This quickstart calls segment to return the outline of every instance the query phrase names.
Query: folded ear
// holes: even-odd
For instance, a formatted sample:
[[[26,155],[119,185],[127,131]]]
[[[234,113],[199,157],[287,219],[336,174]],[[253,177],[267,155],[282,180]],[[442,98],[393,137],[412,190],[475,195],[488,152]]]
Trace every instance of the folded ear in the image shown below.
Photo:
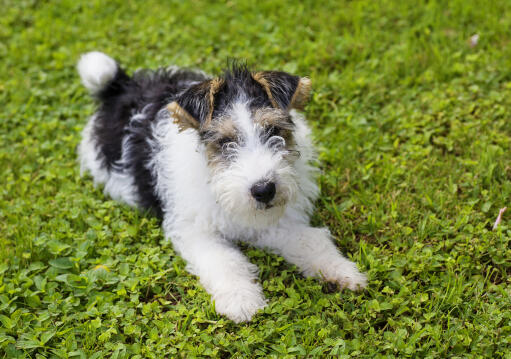
[[[180,130],[182,131],[189,128],[199,129],[200,125],[199,121],[197,120],[191,115],[185,109],[179,105],[177,101],[174,101],[167,105],[167,109],[170,115],[174,119],[174,123],[178,124]]]
[[[309,98],[311,87],[310,78],[295,76],[284,72],[272,71],[256,72],[252,74],[253,79],[262,85],[274,107],[286,110],[294,108],[299,109],[303,109]]]
[[[180,130],[191,128],[198,130],[208,126],[211,120],[214,107],[214,103],[215,95],[224,83],[221,79],[213,79],[202,82],[191,87],[183,93],[174,101],[167,105],[167,109],[173,118],[175,123],[179,125]]]

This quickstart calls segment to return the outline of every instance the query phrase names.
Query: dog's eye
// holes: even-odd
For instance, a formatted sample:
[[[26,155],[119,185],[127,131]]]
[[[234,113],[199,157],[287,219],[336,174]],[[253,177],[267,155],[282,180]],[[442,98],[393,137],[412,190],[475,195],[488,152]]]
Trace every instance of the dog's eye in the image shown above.
[[[270,138],[276,136],[280,136],[281,134],[281,129],[275,126],[270,126],[267,130],[267,137]]]
[[[234,138],[230,137],[224,137],[218,140],[218,145],[221,147],[229,143],[231,143],[235,142]]]

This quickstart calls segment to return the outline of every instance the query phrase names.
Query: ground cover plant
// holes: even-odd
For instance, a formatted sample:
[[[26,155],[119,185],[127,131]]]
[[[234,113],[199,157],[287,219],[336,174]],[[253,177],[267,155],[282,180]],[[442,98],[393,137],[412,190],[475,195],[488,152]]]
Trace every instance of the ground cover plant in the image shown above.
[[[506,1],[479,2],[470,0],[444,1],[244,1],[214,3],[205,1],[70,1],[3,0],[0,23],[0,355],[5,358],[53,358],[272,357],[323,356],[380,358],[399,357],[511,357],[511,213],[505,213],[497,230],[491,229],[500,208],[511,205],[511,31],[511,3]],[[199,67],[213,73],[220,70],[228,57],[243,58],[260,69],[279,69],[311,77],[315,91],[306,112],[312,126],[321,162],[321,195],[313,220],[315,225],[329,225],[341,250],[350,255],[371,278],[365,293],[339,292],[332,286],[302,277],[295,268],[278,257],[245,246],[244,251],[260,269],[260,280],[270,305],[250,323],[237,325],[216,314],[208,296],[164,239],[157,219],[107,199],[88,177],[80,177],[75,150],[87,118],[94,109],[76,74],[75,64],[81,52],[101,50],[121,60],[128,68],[153,67],[170,64]]]

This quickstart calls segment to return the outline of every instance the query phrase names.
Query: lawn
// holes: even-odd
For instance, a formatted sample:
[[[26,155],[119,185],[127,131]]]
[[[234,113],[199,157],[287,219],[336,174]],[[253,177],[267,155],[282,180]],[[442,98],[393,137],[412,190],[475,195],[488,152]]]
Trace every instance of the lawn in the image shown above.
[[[511,205],[511,2],[507,1],[296,1],[234,1],[218,3],[203,1],[73,1],[3,0],[0,21],[0,356],[4,358],[52,358],[277,357],[446,358],[511,358],[511,213],[505,213],[498,229],[491,230],[500,208]],[[321,195],[312,222],[330,227],[339,246],[371,278],[365,293],[339,292],[330,285],[302,277],[297,269],[276,256],[246,246],[242,249],[260,269],[260,280],[270,305],[251,322],[238,325],[216,314],[207,294],[164,238],[157,219],[107,199],[87,175],[81,178],[75,152],[82,128],[95,109],[76,73],[75,64],[81,53],[99,49],[122,61],[128,69],[175,64],[201,68],[212,73],[219,72],[229,58],[240,58],[259,69],[280,69],[312,78],[313,96],[305,111],[311,124],[319,155]]]

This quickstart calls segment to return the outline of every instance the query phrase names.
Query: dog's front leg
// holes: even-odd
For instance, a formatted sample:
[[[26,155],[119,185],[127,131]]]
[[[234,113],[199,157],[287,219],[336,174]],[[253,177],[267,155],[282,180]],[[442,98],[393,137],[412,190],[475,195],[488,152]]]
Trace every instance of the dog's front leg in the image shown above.
[[[267,304],[260,285],[256,282],[258,269],[254,264],[250,263],[244,255],[233,244],[216,234],[196,229],[187,229],[172,237],[173,246],[187,262],[187,269],[199,277],[202,284],[214,301],[216,311],[237,323],[250,320],[255,313]]]
[[[257,245],[263,247],[267,248],[281,255],[288,261],[298,266],[306,276],[319,277],[327,281],[338,283],[342,288],[346,287],[352,290],[358,290],[364,288],[367,284],[366,275],[360,272],[355,263],[349,260],[342,255],[335,246],[332,240],[330,232],[327,228],[315,228],[301,224],[289,223],[284,222],[276,228],[265,231],[257,241]]]

